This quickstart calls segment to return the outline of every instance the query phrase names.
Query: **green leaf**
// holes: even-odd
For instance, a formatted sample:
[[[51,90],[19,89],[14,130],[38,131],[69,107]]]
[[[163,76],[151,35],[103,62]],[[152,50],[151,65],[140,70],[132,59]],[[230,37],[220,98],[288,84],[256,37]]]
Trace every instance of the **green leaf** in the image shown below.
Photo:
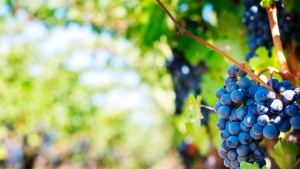
[[[272,56],[270,57],[268,56],[268,52],[266,48],[262,47],[261,47],[257,49],[256,52],[258,56],[259,57],[254,57],[250,59],[249,64],[250,67],[257,72],[265,68],[266,67],[270,66],[276,68],[280,70],[280,66],[278,60],[278,56],[277,58],[276,52],[274,48],[272,50]],[[268,72],[264,73],[268,75],[266,76],[269,77],[269,76]],[[275,75],[277,79],[277,75],[275,73]]]
[[[261,6],[265,8],[268,8],[272,5],[273,1],[274,0],[262,0],[260,3]]]
[[[274,159],[281,169],[293,169],[296,162],[296,157],[298,153],[298,151],[296,146],[294,143],[283,140],[284,141],[280,141],[274,146],[274,150],[272,154],[271,155]]]
[[[188,130],[190,130],[193,128],[191,127],[198,128],[200,127],[200,121],[203,117],[200,110],[201,96],[197,96],[196,98],[191,94],[188,99],[187,109],[189,116],[189,118],[187,122],[186,121],[186,126]]]
[[[243,169],[260,169],[260,168],[257,163],[253,163],[253,164],[245,162],[244,160],[242,163],[241,161],[240,168]],[[265,166],[261,169],[267,169],[267,167]]]

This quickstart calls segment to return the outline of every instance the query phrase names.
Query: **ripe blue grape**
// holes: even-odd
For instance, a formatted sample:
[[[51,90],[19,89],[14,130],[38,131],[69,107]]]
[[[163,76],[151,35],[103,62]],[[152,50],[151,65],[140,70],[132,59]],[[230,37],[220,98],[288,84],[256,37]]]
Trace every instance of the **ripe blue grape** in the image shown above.
[[[276,97],[276,93],[272,92],[274,91],[270,91],[266,89],[264,91],[264,97],[266,101],[271,101],[275,99]]]
[[[265,92],[265,90],[259,90],[255,93],[254,98],[257,103],[262,102],[264,102],[266,100],[264,96]]]
[[[259,85],[255,84],[252,83],[247,90],[247,96],[250,98],[254,98],[255,94],[258,90],[258,86]]]
[[[246,106],[247,107],[254,105],[255,105],[255,100],[253,99],[249,99],[248,101],[247,99]]]
[[[235,71],[236,76],[241,77],[243,77],[247,75],[247,73],[245,71],[241,70],[237,67],[236,66]]]
[[[248,154],[249,153],[249,149],[248,145],[242,144],[241,144],[237,147],[236,151],[239,156],[244,156]]]
[[[263,133],[263,127],[257,123],[255,123],[252,128],[253,133],[257,135],[262,135]]]
[[[216,127],[217,125],[217,129],[222,130],[224,130],[226,128],[226,124],[227,120],[220,118],[217,122]]]
[[[227,106],[221,106],[218,110],[218,116],[223,119],[228,119],[230,115],[231,111],[229,107]]]
[[[231,166],[231,160],[227,158],[225,158],[224,161],[224,166],[230,168]]]
[[[291,125],[289,120],[283,120],[283,121],[278,127],[279,131],[282,132],[286,132],[290,130],[291,129]]]
[[[254,116],[258,115],[257,107],[254,105],[250,106],[248,108],[248,115],[253,115]]]
[[[273,100],[273,101],[270,106],[271,107],[271,111],[274,112],[278,112],[282,110],[283,109],[283,105],[281,100],[277,99]]]
[[[236,149],[232,149],[228,151],[227,155],[228,159],[233,160],[235,160],[236,159],[238,154],[237,155]]]
[[[287,106],[285,110],[286,114],[288,114],[290,116],[294,116],[298,113],[298,109],[296,105],[295,104],[291,104]]]
[[[235,136],[230,136],[227,140],[226,142],[229,147],[232,148],[236,148],[238,146],[239,142],[238,138]]]
[[[217,89],[215,93],[216,98],[220,99],[223,95],[228,93],[226,89],[223,87],[218,89]]]
[[[249,161],[250,160],[250,156],[249,155],[243,156],[239,156],[238,154],[237,160],[241,163],[243,161]]]
[[[239,142],[242,144],[249,144],[252,140],[251,136],[250,136],[249,132],[241,132],[238,136]]]
[[[244,95],[242,94],[244,93],[238,90],[233,90],[230,95],[231,100],[235,103],[241,103],[243,99]]]
[[[227,77],[225,80],[225,85],[226,85],[230,82],[236,82],[236,79],[232,77]]]
[[[228,91],[229,93],[233,91],[234,90],[238,89],[238,85],[234,82],[229,82],[226,86],[227,93]]]
[[[250,131],[251,127],[247,127],[244,122],[245,121],[241,121],[240,124],[240,126],[241,130],[245,132]]]
[[[236,67],[237,69],[236,65],[232,65],[227,68],[227,73],[229,77],[235,77],[236,76],[235,71]]]
[[[258,143],[254,141],[253,141],[250,143],[249,143],[248,147],[249,145],[249,150],[251,151],[255,151],[258,147]]]
[[[230,97],[230,94],[225,94],[221,96],[220,101],[223,105],[230,106],[232,103],[232,101]]]
[[[247,113],[245,109],[246,108],[240,107],[236,109],[236,115],[239,120],[243,120]]]
[[[229,115],[229,120],[232,121],[238,121],[238,119],[236,113],[236,109],[232,109],[231,112],[230,117]]]
[[[251,86],[251,80],[250,82],[249,78],[245,77],[241,77],[238,82],[239,88],[242,89],[246,89]]]
[[[271,139],[275,138],[278,134],[278,129],[276,128],[277,127],[271,124],[269,124],[265,126],[263,130],[263,136],[267,138],[267,139]]]
[[[300,115],[299,114],[290,118],[290,122],[291,126],[295,129],[300,129]]]
[[[245,125],[248,127],[252,127],[257,121],[257,120],[256,116],[252,115],[249,115],[249,114],[245,116],[244,120],[243,120]]]
[[[223,151],[220,149],[219,148],[218,153],[221,158],[226,158],[227,156],[227,152]]]
[[[263,136],[264,135],[259,135],[254,133],[252,129],[250,129],[250,133],[249,131],[251,137],[256,140],[258,140],[262,138]]]
[[[223,130],[222,130],[220,135],[221,135],[222,140],[225,141],[229,138],[228,137],[232,136],[231,135],[227,129]]]
[[[286,105],[291,103],[295,101],[295,97],[296,93],[292,90],[287,90],[283,92],[282,92],[281,96],[282,95],[281,99],[284,105],[285,103]]]
[[[222,106],[223,106],[221,102],[216,102],[218,103],[215,103],[214,107],[214,111],[217,113],[219,108]]]
[[[229,124],[228,129],[229,133],[232,135],[237,135],[241,132],[240,123],[238,122],[233,122]]]
[[[241,165],[240,164],[237,159],[236,160],[232,160],[231,163],[231,167],[233,168],[237,168]]]
[[[269,109],[268,108],[265,104],[264,102],[260,102],[259,104],[258,102],[256,109],[257,107],[258,114],[263,114],[267,113]]]
[[[267,152],[262,148],[260,147],[254,151],[254,156],[255,158],[260,160],[264,160],[265,156],[266,158]]]
[[[266,126],[269,122],[269,116],[264,114],[263,115],[259,115],[257,119],[257,123],[262,126]]]

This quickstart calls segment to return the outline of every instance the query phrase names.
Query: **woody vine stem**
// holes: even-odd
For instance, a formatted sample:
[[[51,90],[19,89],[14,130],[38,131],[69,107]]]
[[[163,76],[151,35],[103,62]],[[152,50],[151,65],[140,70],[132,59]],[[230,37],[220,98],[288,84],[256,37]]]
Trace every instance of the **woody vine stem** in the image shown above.
[[[273,41],[276,52],[281,69],[282,77],[284,79],[290,80],[293,84],[294,81],[293,76],[290,71],[283,52],[282,43],[280,37],[280,33],[277,18],[277,10],[274,4],[272,6],[267,8],[267,12],[271,30],[272,36]]]
[[[157,2],[166,13],[176,26],[178,30],[178,35],[181,35],[189,37],[199,42],[212,49],[234,64],[240,69],[244,71],[250,75],[254,80],[258,82],[263,86],[269,90],[271,90],[273,89],[269,86],[256,75],[250,70],[247,68],[245,63],[240,63],[213,45],[200,38],[186,30],[184,27],[179,24],[173,16],[168,10],[162,3],[160,0],[156,0]]]

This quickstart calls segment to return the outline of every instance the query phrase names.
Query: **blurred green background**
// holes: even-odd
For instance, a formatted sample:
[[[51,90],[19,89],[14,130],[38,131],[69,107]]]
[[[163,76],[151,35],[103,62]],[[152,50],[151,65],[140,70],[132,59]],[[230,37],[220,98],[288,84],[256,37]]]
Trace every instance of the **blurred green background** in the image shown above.
[[[216,114],[210,114],[211,119],[208,126],[202,126],[193,132],[186,130],[186,122],[189,118],[188,112],[174,117],[175,106],[172,79],[165,67],[165,60],[173,56],[172,49],[177,48],[183,52],[187,60],[193,65],[204,62],[207,70],[201,77],[202,97],[210,107],[215,103],[214,90],[223,84],[226,67],[231,64],[208,48],[187,38],[177,36],[175,26],[154,0],[38,0],[27,1],[15,0],[2,0],[0,4],[0,139],[0,168],[90,168],[132,169],[149,168],[154,169],[185,168],[175,148],[185,139],[192,137],[197,144],[197,150],[203,156],[208,156],[210,149],[219,145],[220,139],[206,134],[209,127],[213,135],[219,135],[215,129]],[[190,31],[216,45],[241,62],[247,50],[245,37],[241,36],[245,34],[241,21],[242,15],[242,6],[239,1],[221,0],[169,0],[163,2],[174,15]],[[202,158],[197,158],[200,164]]]

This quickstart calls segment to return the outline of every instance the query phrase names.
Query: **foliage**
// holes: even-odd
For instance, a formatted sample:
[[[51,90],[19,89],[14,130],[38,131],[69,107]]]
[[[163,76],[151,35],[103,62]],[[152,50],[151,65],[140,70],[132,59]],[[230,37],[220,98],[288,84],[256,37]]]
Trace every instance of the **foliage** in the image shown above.
[[[299,153],[295,144],[284,140],[282,141],[278,141],[274,147],[274,152],[273,150],[272,156],[281,169],[286,169],[299,168],[296,165],[295,167],[297,158],[298,153]],[[283,159],[284,156],[284,161]]]
[[[241,169],[260,169],[260,167],[255,163],[251,164],[246,162],[242,162],[241,165]],[[267,167],[265,166],[261,169],[267,169]]]

